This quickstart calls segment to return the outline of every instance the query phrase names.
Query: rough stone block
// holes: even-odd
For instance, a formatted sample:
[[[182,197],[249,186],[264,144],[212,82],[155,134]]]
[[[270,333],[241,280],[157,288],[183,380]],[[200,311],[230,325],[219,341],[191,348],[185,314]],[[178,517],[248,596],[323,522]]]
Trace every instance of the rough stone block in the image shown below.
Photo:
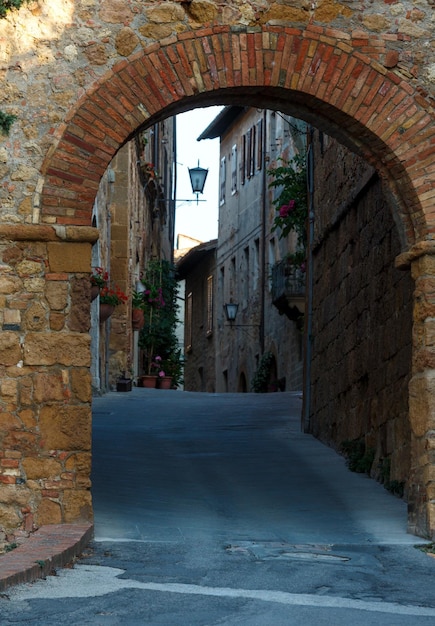
[[[33,331],[44,331],[47,327],[47,312],[41,303],[37,302],[33,302],[30,306],[25,312],[23,322],[23,326],[24,330]]]
[[[58,524],[62,522],[62,513],[60,504],[51,500],[47,498],[43,498],[39,506],[35,515],[35,521],[38,526],[53,524]]]
[[[86,490],[69,490],[64,493],[63,498],[63,506],[64,522],[67,523],[83,521],[84,522],[89,522],[93,520],[92,505],[92,501],[90,491]]]
[[[89,405],[75,406],[54,405],[43,406],[40,411],[40,422],[41,444],[43,449],[47,451],[54,450],[89,451],[91,444],[91,409]]]
[[[79,401],[84,402],[90,402],[92,398],[92,382],[91,375],[88,369],[82,368],[75,368],[70,371],[71,385],[71,390],[74,395]]]
[[[52,242],[47,245],[48,253],[49,267],[51,272],[84,273],[90,273],[91,269],[91,245],[87,243],[77,243],[61,242],[63,243]]]
[[[68,286],[65,282],[57,281],[49,281],[46,285],[44,294],[50,307],[51,311],[63,311],[68,303]]]
[[[30,333],[25,337],[24,350],[24,362],[28,365],[48,365],[61,364],[67,366],[90,366],[90,337],[86,334],[60,333]]]
[[[414,434],[418,437],[424,437],[426,433],[434,428],[435,404],[435,375],[426,373],[417,375],[410,380],[409,387],[409,416],[411,428]]]
[[[35,480],[51,478],[52,479],[59,477],[62,471],[62,464],[58,461],[54,459],[28,457],[22,460],[22,465],[28,479]]]
[[[0,333],[0,362],[4,365],[10,366],[11,365],[15,365],[22,359],[22,355],[20,343],[20,339],[18,334],[10,331],[4,331]]]
[[[59,373],[42,373],[35,377],[34,384],[34,398],[36,402],[43,403],[57,401],[63,401],[66,397],[62,375]]]

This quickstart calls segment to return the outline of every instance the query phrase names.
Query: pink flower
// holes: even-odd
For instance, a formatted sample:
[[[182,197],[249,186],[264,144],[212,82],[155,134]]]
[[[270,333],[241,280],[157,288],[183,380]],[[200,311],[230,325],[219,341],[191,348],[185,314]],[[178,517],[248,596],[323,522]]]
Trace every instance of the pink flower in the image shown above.
[[[160,376],[158,377],[165,377],[165,372],[162,370],[161,370],[158,375]]]
[[[279,210],[279,216],[283,218],[287,217],[290,213],[294,210],[296,202],[295,200],[290,200],[288,204],[286,205],[281,206]]]
[[[162,359],[160,356],[156,356],[155,359],[156,362],[160,362]]]

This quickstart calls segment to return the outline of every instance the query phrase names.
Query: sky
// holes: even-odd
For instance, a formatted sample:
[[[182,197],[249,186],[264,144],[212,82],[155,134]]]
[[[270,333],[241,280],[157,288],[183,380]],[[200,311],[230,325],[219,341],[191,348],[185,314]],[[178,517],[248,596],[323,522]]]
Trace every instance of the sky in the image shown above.
[[[222,107],[215,106],[206,108],[192,110],[177,116],[177,162],[178,166],[177,195],[176,215],[175,224],[175,238],[180,234],[187,235],[201,241],[208,241],[217,237],[218,231],[218,195],[219,173],[219,139],[197,141],[198,137],[216,116]],[[198,166],[198,159],[201,167],[209,170],[205,184],[204,193],[199,195],[199,204],[196,203],[196,197],[192,192],[188,168]],[[186,202],[189,198],[192,202]]]

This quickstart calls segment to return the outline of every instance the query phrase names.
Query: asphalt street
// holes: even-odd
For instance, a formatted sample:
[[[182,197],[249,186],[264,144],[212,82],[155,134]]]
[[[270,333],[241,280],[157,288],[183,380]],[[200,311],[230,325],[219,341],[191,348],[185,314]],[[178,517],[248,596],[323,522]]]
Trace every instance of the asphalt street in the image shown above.
[[[16,587],[0,598],[0,624],[66,625],[265,626],[295,625],[314,626],[375,625],[400,626],[435,625],[435,559],[419,549],[428,542],[406,533],[406,505],[368,477],[350,472],[342,457],[299,429],[301,402],[299,394],[196,394],[177,391],[135,389],[130,393],[112,393],[94,400],[93,449],[93,491],[95,514],[95,539],[78,562],[43,581]]]

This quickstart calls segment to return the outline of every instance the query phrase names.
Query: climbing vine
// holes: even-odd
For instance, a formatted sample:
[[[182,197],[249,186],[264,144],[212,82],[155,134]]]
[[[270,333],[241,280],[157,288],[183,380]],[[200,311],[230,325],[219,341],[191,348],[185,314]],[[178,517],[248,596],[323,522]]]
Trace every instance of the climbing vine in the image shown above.
[[[9,10],[18,9],[25,3],[29,0],[0,0],[0,18],[4,18]]]
[[[280,159],[277,167],[269,169],[268,174],[274,178],[269,184],[269,188],[276,188],[279,193],[273,203],[277,211],[273,224],[272,231],[280,230],[280,238],[287,236],[292,231],[296,232],[299,247],[304,248],[306,243],[306,224],[308,211],[307,206],[307,191],[306,158],[304,154],[299,154],[288,160]]]
[[[19,9],[27,0],[0,0],[0,18],[4,18],[8,11],[15,9]],[[8,135],[11,127],[13,123],[17,118],[17,116],[10,114],[5,113],[0,110],[0,133],[3,135]]]
[[[302,153],[288,160],[280,158],[276,167],[268,170],[268,174],[273,177],[268,187],[277,189],[278,194],[273,203],[277,212],[272,227],[272,232],[279,231],[279,237],[284,238],[292,232],[296,233],[297,239],[296,250],[285,257],[290,268],[299,273],[298,280],[303,280],[301,273],[305,273],[306,259],[308,206],[307,183],[306,156]]]
[[[7,114],[0,110],[0,131],[2,135],[8,135],[11,127],[14,121],[16,120],[17,116],[12,114]]]

